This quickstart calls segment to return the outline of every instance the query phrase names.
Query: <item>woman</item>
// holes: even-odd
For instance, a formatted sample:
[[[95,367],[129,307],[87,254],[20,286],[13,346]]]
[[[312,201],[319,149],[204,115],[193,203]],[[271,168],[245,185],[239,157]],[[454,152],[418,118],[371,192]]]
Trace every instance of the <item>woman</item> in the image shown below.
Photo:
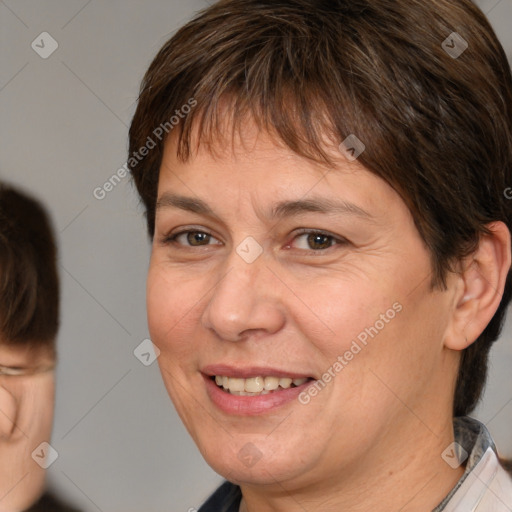
[[[177,411],[208,464],[227,480],[200,511],[321,511],[511,510],[512,481],[500,464],[486,426],[466,416],[475,409],[485,382],[489,348],[497,338],[511,294],[511,204],[505,192],[512,182],[512,79],[506,57],[486,19],[469,0],[317,1],[223,0],[209,7],[175,34],[160,51],[146,73],[131,128],[129,166],[146,211],[152,251],[147,287],[148,322],[165,384]]]

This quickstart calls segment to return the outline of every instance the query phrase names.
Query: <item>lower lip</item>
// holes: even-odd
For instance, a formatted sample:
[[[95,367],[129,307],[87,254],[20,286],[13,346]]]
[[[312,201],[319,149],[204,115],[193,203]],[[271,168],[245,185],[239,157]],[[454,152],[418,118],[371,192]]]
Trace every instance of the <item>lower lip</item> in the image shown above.
[[[225,413],[243,416],[259,415],[282,406],[297,399],[301,392],[315,381],[311,380],[299,386],[278,391],[263,395],[247,396],[234,395],[230,393],[223,391],[209,376],[203,375],[206,385],[207,393],[214,404]]]

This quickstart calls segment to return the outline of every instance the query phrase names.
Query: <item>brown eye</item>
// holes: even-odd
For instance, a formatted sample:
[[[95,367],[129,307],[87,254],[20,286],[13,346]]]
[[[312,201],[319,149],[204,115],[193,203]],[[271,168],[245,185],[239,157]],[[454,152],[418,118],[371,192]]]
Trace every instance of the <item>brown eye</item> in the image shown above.
[[[327,235],[319,234],[308,234],[307,240],[309,247],[314,250],[325,249],[329,248],[332,244],[332,237]]]
[[[191,232],[186,233],[187,237],[187,241],[191,246],[195,246],[208,245],[209,242],[212,236],[208,234],[203,232],[195,232],[191,231]]]
[[[294,248],[318,252],[327,250],[328,249],[335,245],[342,245],[346,243],[343,239],[339,239],[327,233],[308,230],[305,230],[298,234],[293,241]]]
[[[197,230],[185,230],[165,238],[164,243],[171,243],[179,245],[186,247],[200,247],[210,245],[214,245],[210,242],[215,241],[215,244],[219,243],[213,236],[206,232],[201,231]]]

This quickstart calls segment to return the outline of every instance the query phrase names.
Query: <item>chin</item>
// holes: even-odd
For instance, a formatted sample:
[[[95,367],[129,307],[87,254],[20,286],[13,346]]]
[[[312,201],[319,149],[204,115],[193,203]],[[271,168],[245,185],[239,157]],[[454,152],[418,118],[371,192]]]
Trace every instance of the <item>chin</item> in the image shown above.
[[[307,462],[308,458],[315,459],[311,454],[304,453],[303,447],[295,448],[279,437],[271,442],[266,435],[234,435],[228,439],[218,443],[198,443],[203,458],[214,471],[229,481],[239,485],[273,485],[277,482],[283,482],[302,479],[309,467],[315,466],[315,461]]]
[[[25,484],[26,485],[20,485],[11,492],[12,496],[7,497],[0,502],[0,512],[22,512],[28,509],[40,499],[44,491],[44,477],[36,479],[38,480],[33,479]],[[25,479],[30,480],[30,476]]]

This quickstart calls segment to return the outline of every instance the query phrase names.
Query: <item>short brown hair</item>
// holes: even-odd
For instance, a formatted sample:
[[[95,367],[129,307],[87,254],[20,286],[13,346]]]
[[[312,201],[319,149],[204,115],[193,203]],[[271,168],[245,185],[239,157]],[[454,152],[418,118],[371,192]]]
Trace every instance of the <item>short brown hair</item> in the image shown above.
[[[220,133],[221,103],[228,104],[234,130],[240,130],[247,115],[301,156],[332,165],[324,145],[325,135],[338,144],[353,133],[367,146],[359,158],[361,164],[395,188],[409,208],[432,258],[432,287],[445,287],[447,274],[459,260],[475,251],[481,235],[490,233],[485,224],[501,220],[511,229],[511,207],[503,192],[512,182],[512,78],[506,55],[482,12],[468,0],[222,0],[198,14],[165,44],[151,64],[142,82],[138,105],[131,126],[128,165],[145,207],[150,237],[154,234],[156,194],[165,137],[157,138],[158,127],[173,129],[168,120],[193,98],[197,106],[174,129],[178,142],[178,156],[184,160],[190,156],[192,125],[198,127],[200,143],[208,143]],[[500,307],[480,337],[462,355],[454,402],[454,415],[466,415],[475,408],[485,385],[489,348],[499,335],[512,291],[512,277],[509,271]],[[456,42],[464,52],[456,57],[448,52]],[[140,149],[151,144],[152,149],[139,159]]]
[[[5,184],[0,184],[0,338],[2,342],[14,346],[29,345],[35,348],[49,348],[53,353],[59,322],[59,282],[57,270],[57,250],[54,234],[48,214],[40,203],[31,197]]]

